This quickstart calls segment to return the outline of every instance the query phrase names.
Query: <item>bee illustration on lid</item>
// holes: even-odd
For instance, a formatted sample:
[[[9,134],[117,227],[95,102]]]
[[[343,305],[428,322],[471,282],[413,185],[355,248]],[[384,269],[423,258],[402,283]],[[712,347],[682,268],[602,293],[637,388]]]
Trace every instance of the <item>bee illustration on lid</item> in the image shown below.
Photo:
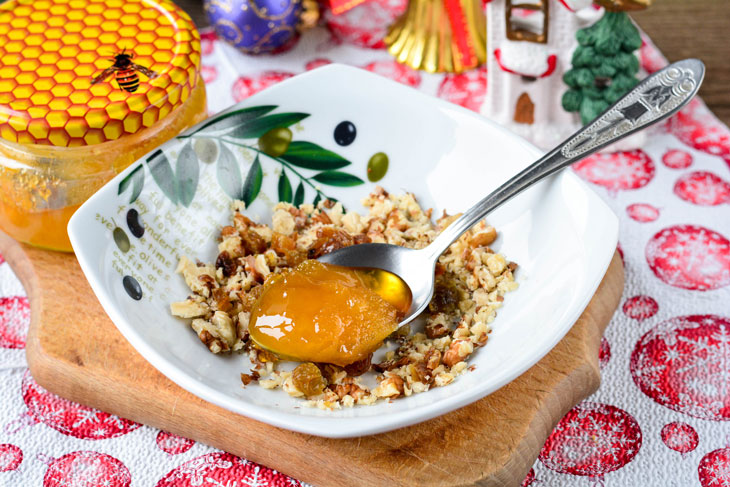
[[[115,63],[106,69],[99,75],[92,79],[91,84],[93,85],[103,81],[114,73],[119,88],[128,92],[134,92],[138,89],[140,82],[138,71],[153,79],[159,75],[156,72],[133,62],[132,63],[133,53],[126,53],[126,49],[109,59]]]

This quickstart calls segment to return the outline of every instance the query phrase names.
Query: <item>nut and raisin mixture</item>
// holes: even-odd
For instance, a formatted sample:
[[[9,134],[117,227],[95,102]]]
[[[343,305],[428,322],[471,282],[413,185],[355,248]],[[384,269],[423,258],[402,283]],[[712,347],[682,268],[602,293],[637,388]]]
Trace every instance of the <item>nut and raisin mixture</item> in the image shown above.
[[[352,211],[345,212],[341,204],[328,201],[296,207],[280,202],[274,209],[271,226],[254,222],[243,214],[244,203],[234,202],[232,224],[221,229],[219,251],[214,263],[205,264],[182,257],[178,267],[192,293],[186,300],[170,304],[172,315],[192,320],[191,327],[212,353],[247,352],[251,363],[250,371],[240,375],[244,386],[254,383],[269,389],[280,388],[292,396],[306,399],[305,405],[327,409],[373,404],[379,400],[404,397],[448,384],[468,369],[468,359],[473,352],[486,344],[497,309],[502,306],[504,294],[517,288],[513,274],[517,266],[488,247],[497,237],[496,229],[481,222],[464,234],[440,258],[436,268],[436,286],[434,296],[425,315],[425,325],[422,332],[411,333],[407,326],[399,329],[386,341],[396,345],[377,363],[370,358],[343,367],[327,364],[302,363],[290,371],[283,368],[273,353],[258,348],[249,340],[248,327],[252,309],[262,291],[267,276],[294,267],[305,259],[313,259],[339,248],[366,242],[388,243],[413,248],[423,248],[457,217],[445,214],[433,224],[430,210],[424,212],[412,194],[392,195],[379,187],[362,202],[369,211],[364,216]],[[362,375],[371,371],[375,373],[375,386],[367,387]]]

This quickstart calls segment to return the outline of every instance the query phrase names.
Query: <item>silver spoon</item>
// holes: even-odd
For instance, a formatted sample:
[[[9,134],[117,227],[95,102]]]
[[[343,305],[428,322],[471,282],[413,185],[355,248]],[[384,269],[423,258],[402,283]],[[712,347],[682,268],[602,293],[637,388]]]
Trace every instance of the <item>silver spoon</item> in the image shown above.
[[[346,247],[320,257],[319,261],[342,266],[380,268],[400,276],[410,288],[412,295],[412,303],[409,312],[398,326],[409,323],[423,311],[431,300],[434,290],[435,266],[440,255],[466,231],[485,217],[490,212],[535,183],[580,160],[606,146],[672,115],[689,102],[699,89],[705,72],[704,64],[696,59],[686,59],[670,65],[646,78],[602,114],[538,160],[507,181],[455,220],[429,245],[423,249],[415,250],[394,245],[373,243]]]

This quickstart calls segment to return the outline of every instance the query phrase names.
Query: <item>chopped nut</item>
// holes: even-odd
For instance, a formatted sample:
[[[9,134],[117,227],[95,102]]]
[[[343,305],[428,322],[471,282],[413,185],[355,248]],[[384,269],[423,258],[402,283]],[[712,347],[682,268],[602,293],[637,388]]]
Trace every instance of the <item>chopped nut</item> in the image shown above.
[[[463,360],[473,352],[473,344],[468,340],[459,339],[454,341],[444,355],[442,361],[446,366],[451,367],[455,364]]]
[[[216,353],[226,352],[230,350],[230,346],[234,343],[229,344],[221,335],[219,329],[209,321],[197,318],[193,320],[191,324],[192,328],[198,335],[201,341],[208,347],[211,352]]]
[[[400,367],[409,363],[409,360],[407,356],[401,357],[397,360],[390,360],[376,364],[373,364],[372,368],[379,372],[383,372],[392,370]]]
[[[250,374],[241,373],[240,376],[241,381],[244,386],[246,386],[253,382],[258,380],[260,375],[256,372],[254,372]]]
[[[446,315],[443,313],[438,313],[429,318],[429,319],[425,327],[425,332],[427,337],[431,339],[437,338],[448,335],[450,332],[450,330],[446,323]]]
[[[171,303],[170,307],[172,315],[184,318],[195,318],[204,316],[209,312],[209,307],[204,303],[199,303],[189,299],[184,301]]]
[[[274,232],[278,233],[285,236],[291,235],[295,230],[295,220],[291,213],[284,209],[277,209],[272,216],[272,224]]]
[[[472,247],[480,247],[487,246],[494,242],[497,237],[497,232],[493,227],[489,226],[484,229],[477,232],[472,235],[469,240],[469,245]]]
[[[424,359],[424,363],[425,361],[426,367],[430,370],[435,370],[439,366],[441,359],[441,352],[437,350],[433,349],[426,353]]]
[[[391,376],[382,381],[372,392],[377,396],[383,398],[396,398],[404,393],[404,382],[399,376]]]

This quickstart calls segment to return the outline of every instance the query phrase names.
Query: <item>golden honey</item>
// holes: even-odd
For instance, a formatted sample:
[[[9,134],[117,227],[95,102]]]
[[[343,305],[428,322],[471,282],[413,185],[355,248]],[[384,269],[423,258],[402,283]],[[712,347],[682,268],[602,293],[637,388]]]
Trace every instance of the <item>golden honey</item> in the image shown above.
[[[294,360],[327,363],[344,366],[366,358],[393,332],[410,307],[411,295],[409,288],[398,276],[382,270],[360,270],[326,264],[313,260],[306,260],[287,273],[271,275],[267,280],[262,294],[254,307],[249,324],[250,336],[259,346],[275,353],[281,357]]]
[[[205,89],[199,73],[200,53],[199,35],[188,15],[168,0],[107,0],[101,3],[91,0],[11,0],[0,5],[0,229],[19,240],[49,249],[71,251],[65,226],[76,208],[104,184],[134,161],[206,116]],[[115,60],[121,53],[132,61],[125,69],[115,68]]]

